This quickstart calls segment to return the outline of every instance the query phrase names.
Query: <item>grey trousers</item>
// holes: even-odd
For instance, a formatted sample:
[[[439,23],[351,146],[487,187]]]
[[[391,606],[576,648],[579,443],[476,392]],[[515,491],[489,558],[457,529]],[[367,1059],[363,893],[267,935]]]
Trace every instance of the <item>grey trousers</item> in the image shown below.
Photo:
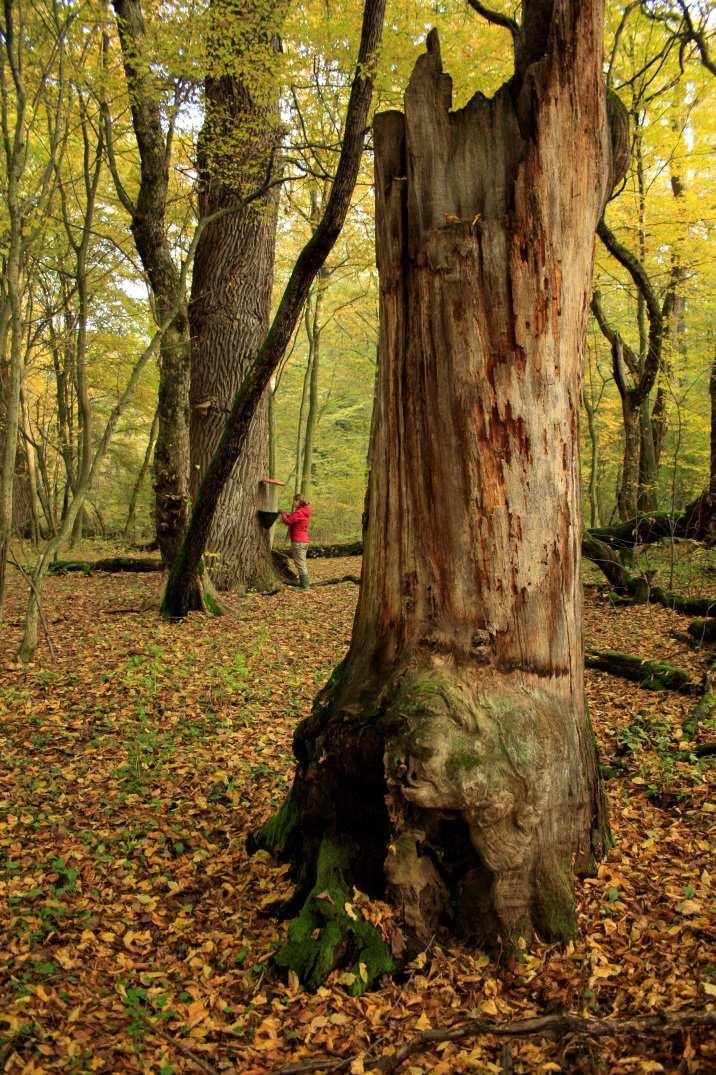
[[[291,554],[299,574],[300,584],[302,588],[308,588],[310,584],[309,574],[307,568],[307,551],[310,543],[292,543],[291,550]]]

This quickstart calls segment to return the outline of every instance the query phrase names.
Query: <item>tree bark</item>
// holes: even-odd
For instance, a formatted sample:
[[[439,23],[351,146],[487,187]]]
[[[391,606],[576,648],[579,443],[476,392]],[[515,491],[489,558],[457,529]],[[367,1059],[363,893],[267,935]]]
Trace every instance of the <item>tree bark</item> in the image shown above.
[[[323,924],[319,885],[337,862],[343,883],[388,897],[397,908],[396,956],[415,952],[443,930],[501,949],[536,931],[563,940],[576,930],[570,878],[602,853],[608,832],[592,734],[584,705],[580,564],[581,514],[577,432],[581,368],[596,227],[609,187],[611,155],[602,75],[602,4],[558,0],[552,5],[527,3],[516,77],[490,100],[477,93],[464,109],[451,113],[451,80],[442,71],[437,35],[432,30],[405,94],[405,111],[380,114],[374,122],[377,254],[380,279],[380,339],[361,588],[349,653],[294,736],[297,773],[286,807],[263,833],[263,841],[294,855],[307,899],[278,958],[312,981],[340,956],[335,921]]]
[[[155,449],[159,423],[159,414],[156,410],[150,430],[146,451],[131,494],[127,517],[122,535],[124,542],[128,542],[135,523],[136,509],[140,493],[147,473],[151,464],[151,460]]]
[[[189,311],[191,331],[191,489],[194,497],[220,440],[227,413],[269,325],[278,201],[278,185],[247,205],[241,200],[276,179],[274,161],[280,137],[274,67],[285,0],[274,0],[239,20],[234,6],[224,0],[213,0],[211,14],[215,28],[209,46],[209,73],[205,80],[206,116],[199,151],[199,210],[203,217],[234,207],[229,214],[207,224],[197,246]],[[258,402],[243,450],[219,496],[208,538],[208,566],[212,580],[219,589],[269,588],[275,580],[270,551],[269,531],[258,525],[259,481],[267,475],[268,402],[265,393]]]
[[[308,405],[303,446],[299,491],[305,497],[309,497],[312,475],[314,442],[318,423],[319,411],[318,391],[319,385],[321,334],[321,319],[323,297],[326,284],[325,267],[318,275],[312,321],[309,337],[309,362],[310,374],[308,388]]]
[[[140,0],[113,0],[140,161],[140,185],[135,204],[130,204],[119,183],[118,192],[131,216],[131,231],[154,298],[153,306],[156,323],[163,326],[169,312],[176,310],[171,325],[162,333],[160,347],[160,374],[158,403],[159,425],[154,463],[155,517],[157,539],[163,561],[169,566],[175,558],[189,515],[189,349],[188,318],[185,296],[179,293],[180,272],[172,257],[167,230],[166,214],[170,156],[168,139],[163,129],[160,106],[153,89],[153,74],[144,55],[146,34]],[[194,604],[196,593],[193,588],[189,603]]]
[[[711,463],[708,469],[708,491],[714,503],[716,503],[716,354],[711,364],[711,377],[708,383],[708,396],[711,402]]]

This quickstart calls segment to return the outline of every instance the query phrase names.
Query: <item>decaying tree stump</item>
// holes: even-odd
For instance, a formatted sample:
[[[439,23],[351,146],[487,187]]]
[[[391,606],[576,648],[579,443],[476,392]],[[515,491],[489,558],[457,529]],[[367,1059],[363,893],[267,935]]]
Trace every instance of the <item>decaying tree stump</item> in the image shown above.
[[[350,651],[295,734],[296,776],[288,801],[259,837],[262,843],[293,858],[306,902],[278,959],[315,983],[338,959],[354,958],[357,990],[389,964],[342,910],[353,885],[393,902],[399,922],[391,947],[399,958],[419,949],[444,928],[472,941],[503,948],[536,929],[545,937],[567,939],[575,930],[571,872],[588,870],[608,839],[595,748],[584,703],[580,580],[581,523],[577,432],[582,351],[590,293],[595,228],[613,179],[602,72],[602,4],[561,0],[547,6],[527,1],[514,79],[489,100],[478,93],[463,109],[451,112],[451,79],[443,73],[437,34],[433,30],[405,91],[405,110],[375,117],[377,255],[380,279],[379,367],[371,445],[362,583]]]

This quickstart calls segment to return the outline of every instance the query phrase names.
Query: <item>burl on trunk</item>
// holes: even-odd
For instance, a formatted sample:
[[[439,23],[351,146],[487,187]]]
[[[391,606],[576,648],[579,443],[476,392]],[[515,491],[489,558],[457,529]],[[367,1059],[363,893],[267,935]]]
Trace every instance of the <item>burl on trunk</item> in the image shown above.
[[[390,963],[370,935],[359,931],[340,897],[353,885],[388,899],[398,909],[392,954],[408,955],[446,928],[469,941],[505,948],[533,932],[564,940],[575,928],[571,877],[601,856],[607,834],[594,742],[584,702],[580,564],[581,531],[578,446],[581,358],[590,294],[595,229],[613,175],[601,62],[602,5],[558,0],[544,18],[541,50],[518,49],[518,75],[490,100],[478,94],[460,111],[451,112],[451,79],[443,73],[437,36],[433,30],[405,94],[405,111],[377,115],[375,122],[377,256],[381,283],[379,359],[364,540],[363,579],[350,650],[294,737],[298,769],[288,802],[261,834],[262,843],[295,859],[305,903],[278,958],[312,983],[345,956],[355,958],[358,988]]]

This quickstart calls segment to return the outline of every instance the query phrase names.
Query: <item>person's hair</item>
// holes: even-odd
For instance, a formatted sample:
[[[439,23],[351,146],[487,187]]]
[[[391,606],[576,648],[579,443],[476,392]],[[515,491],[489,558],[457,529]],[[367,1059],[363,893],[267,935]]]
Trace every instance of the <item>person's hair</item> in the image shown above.
[[[298,506],[300,507],[307,506],[309,502],[302,494],[296,493],[293,498],[294,502],[298,501]]]

